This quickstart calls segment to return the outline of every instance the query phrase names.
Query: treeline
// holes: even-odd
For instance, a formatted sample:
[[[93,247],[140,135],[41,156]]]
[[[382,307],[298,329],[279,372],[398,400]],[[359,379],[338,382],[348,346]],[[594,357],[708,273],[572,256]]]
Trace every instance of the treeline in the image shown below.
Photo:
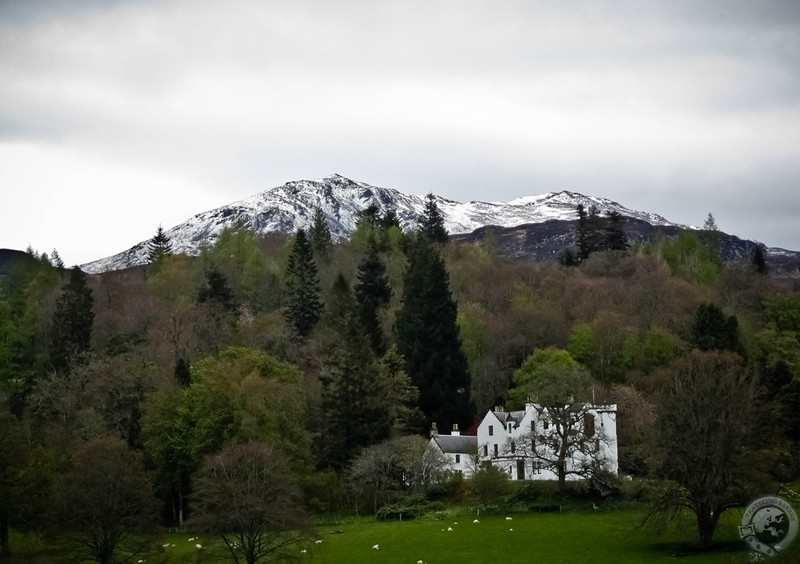
[[[248,455],[310,511],[376,510],[402,493],[427,497],[435,487],[428,481],[389,480],[375,468],[412,477],[424,463],[424,437],[434,421],[444,433],[455,424],[465,430],[493,406],[521,400],[530,392],[522,366],[533,355],[555,348],[589,373],[592,387],[577,392],[619,405],[620,468],[627,474],[664,478],[675,485],[663,508],[696,494],[682,477],[706,463],[730,473],[720,477],[708,470],[709,477],[725,485],[714,505],[697,509],[700,541],[709,542],[715,523],[699,523],[744,499],[748,488],[768,488],[796,478],[800,463],[800,292],[778,290],[755,264],[722,262],[713,238],[688,232],[629,249],[618,219],[579,210],[579,246],[572,259],[558,262],[517,262],[498,257],[490,246],[451,244],[434,200],[430,198],[417,230],[403,233],[393,215],[366,209],[350,241],[334,244],[320,211],[308,232],[260,237],[243,225],[227,230],[197,258],[174,254],[162,229],[153,237],[148,267],[88,276],[33,253],[0,282],[0,400],[4,431],[0,439],[0,542],[3,554],[10,552],[9,530],[48,530],[93,554],[118,552],[121,539],[101,549],[77,534],[100,517],[125,513],[101,496],[103,480],[128,474],[129,491],[147,492],[132,514],[107,523],[107,529],[124,531],[158,523],[179,527],[188,518],[211,530],[210,509],[197,500],[197,487],[210,497],[219,464],[238,464]],[[726,413],[739,434],[715,437],[739,445],[703,463],[683,445],[694,430],[685,428],[686,406],[710,414]],[[287,497],[282,522],[300,526]],[[678,428],[684,437],[657,433]],[[96,472],[89,460],[104,460]],[[729,385],[740,393],[721,394]],[[79,503],[87,511],[69,513]]]

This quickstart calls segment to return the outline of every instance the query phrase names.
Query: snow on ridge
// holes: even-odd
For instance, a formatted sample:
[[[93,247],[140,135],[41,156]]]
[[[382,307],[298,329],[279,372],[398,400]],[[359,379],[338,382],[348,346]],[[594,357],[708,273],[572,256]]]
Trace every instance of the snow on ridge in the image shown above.
[[[403,229],[412,228],[423,212],[427,196],[411,196],[390,188],[383,188],[352,180],[335,173],[321,179],[291,181],[226,205],[194,215],[183,223],[166,230],[172,242],[174,252],[197,255],[203,245],[213,245],[222,230],[241,222],[260,233],[276,232],[291,233],[311,227],[316,208],[323,211],[334,239],[347,238],[355,228],[359,213],[370,205],[375,205],[381,214],[393,208]],[[656,214],[630,210],[613,201],[564,190],[519,198],[509,202],[490,202],[472,201],[464,203],[435,196],[449,234],[469,233],[487,225],[510,227],[553,220],[576,220],[576,204],[596,205],[602,214],[613,209],[625,216],[641,219],[655,225],[677,225]],[[147,264],[147,240],[123,252],[81,266],[86,272],[94,273]]]

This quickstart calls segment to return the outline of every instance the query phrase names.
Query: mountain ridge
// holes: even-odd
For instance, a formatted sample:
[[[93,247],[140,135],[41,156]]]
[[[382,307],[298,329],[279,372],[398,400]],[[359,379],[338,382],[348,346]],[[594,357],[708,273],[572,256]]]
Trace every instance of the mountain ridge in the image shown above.
[[[359,213],[374,204],[381,214],[393,209],[403,229],[413,228],[424,209],[426,196],[405,194],[395,189],[379,187],[350,179],[336,173],[316,180],[293,180],[224,206],[196,214],[182,223],[165,230],[175,253],[199,254],[202,245],[213,245],[223,229],[242,223],[259,233],[280,232],[288,234],[311,227],[316,208],[322,209],[333,238],[339,240],[347,238],[355,228]],[[462,240],[469,239],[468,235],[488,226],[510,229],[528,225],[543,225],[550,220],[573,221],[576,217],[576,206],[581,203],[587,208],[597,206],[600,212],[617,211],[624,217],[660,228],[679,229],[697,229],[692,227],[671,222],[657,214],[629,209],[612,200],[585,195],[572,191],[563,190],[534,196],[526,196],[507,202],[470,201],[463,203],[434,195],[448,232]],[[148,239],[120,253],[81,265],[86,272],[93,273],[122,269],[147,263]]]

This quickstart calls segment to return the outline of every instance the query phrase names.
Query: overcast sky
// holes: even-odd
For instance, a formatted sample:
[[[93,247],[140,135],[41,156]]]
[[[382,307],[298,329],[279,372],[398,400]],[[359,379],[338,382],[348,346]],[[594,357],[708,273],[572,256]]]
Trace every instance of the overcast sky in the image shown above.
[[[0,247],[59,252],[68,265],[106,257],[152,236],[159,224],[169,228],[195,214],[294,180],[320,178],[332,173],[411,194],[435,193],[459,201],[501,201],[565,189],[615,200],[628,207],[658,213],[673,221],[700,226],[710,211],[721,230],[771,245],[800,251],[800,3],[792,0],[631,2],[441,1],[85,0],[0,0]]]

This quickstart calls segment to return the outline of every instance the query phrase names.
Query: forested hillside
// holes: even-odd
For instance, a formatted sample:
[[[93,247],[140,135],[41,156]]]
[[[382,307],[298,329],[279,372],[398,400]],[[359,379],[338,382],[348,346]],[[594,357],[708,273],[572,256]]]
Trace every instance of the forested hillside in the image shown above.
[[[363,477],[365,448],[391,444],[405,462],[421,454],[430,425],[469,427],[491,408],[529,393],[522,364],[537,351],[565,352],[591,374],[592,386],[585,399],[617,403],[621,473],[669,480],[674,498],[694,500],[711,485],[687,482],[687,474],[706,474],[719,490],[696,511],[701,539],[724,508],[746,501],[749,494],[798,477],[800,456],[800,291],[776,288],[759,259],[723,262],[713,233],[683,232],[636,246],[583,245],[569,260],[516,260],[500,257],[489,236],[479,244],[450,242],[432,199],[417,230],[403,232],[390,215],[365,213],[349,242],[333,244],[323,220],[293,236],[258,236],[245,228],[227,230],[197,258],[173,254],[163,232],[152,241],[149,266],[91,276],[53,266],[48,259],[31,252],[0,279],[0,528],[3,552],[11,550],[8,531],[56,530],[56,535],[86,531],[96,514],[125,513],[103,497],[102,480],[128,476],[122,486],[143,495],[127,522],[107,524],[125,531],[152,524],[212,527],[192,491],[209,491],[215,465],[248,457],[262,461],[310,513],[372,508],[398,494],[427,496],[430,484],[371,482]],[[694,451],[696,433],[711,433],[710,451]],[[100,476],[86,460],[105,460]],[[299,523],[284,505],[285,523]],[[96,546],[76,541],[75,549],[96,550]],[[86,515],[65,509],[84,506]]]

